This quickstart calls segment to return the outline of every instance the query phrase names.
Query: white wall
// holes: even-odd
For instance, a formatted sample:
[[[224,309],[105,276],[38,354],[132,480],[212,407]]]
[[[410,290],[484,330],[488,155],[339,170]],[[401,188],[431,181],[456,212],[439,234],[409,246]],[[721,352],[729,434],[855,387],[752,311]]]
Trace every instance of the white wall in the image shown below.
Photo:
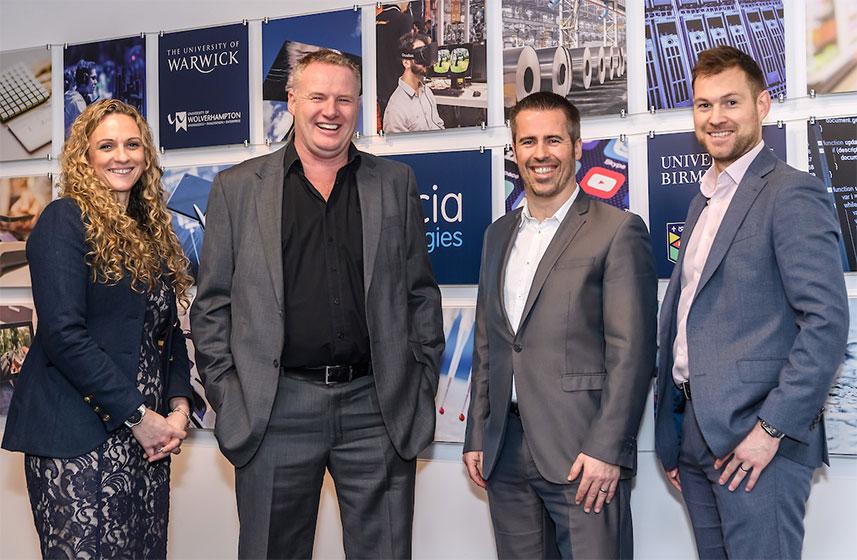
[[[0,0],[0,50],[83,42],[146,32],[152,49],[155,32],[250,20],[251,44],[259,45],[259,19],[350,7],[356,2],[335,0],[242,1],[236,0],[133,0],[127,1],[79,0],[75,2],[35,0]],[[184,452],[174,460],[169,552],[172,558],[230,558],[236,556],[238,527],[233,492],[234,472],[221,456],[210,432],[197,432],[183,446]],[[419,462],[413,550],[417,558],[494,558],[493,541],[484,493],[468,483],[460,459],[460,446],[443,444],[432,446]],[[628,134],[630,151],[631,209],[647,218],[645,135],[648,131],[667,132],[691,129],[688,111],[671,111],[656,115],[645,113],[642,1],[627,0],[629,116],[621,120],[618,116],[583,119],[583,136],[591,138]],[[640,434],[639,470],[632,499],[637,557],[644,558],[689,558],[694,556],[689,524],[681,504],[665,482],[653,454],[651,401]],[[831,466],[817,472],[806,521],[805,558],[852,558],[857,547],[857,459],[834,456]],[[807,168],[805,118],[854,114],[857,94],[841,94],[813,100],[804,96],[804,0],[785,0],[787,15],[789,100],[773,107],[769,122],[784,121],[788,127],[789,163],[801,169]],[[421,134],[393,139],[368,136],[358,142],[362,148],[377,153],[495,147],[494,187],[502,185],[501,147],[511,140],[503,123],[501,88],[495,86],[489,93],[489,130],[455,130],[439,136]],[[37,557],[38,552],[19,454],[0,452],[0,559]],[[261,129],[257,124],[252,131],[257,146],[169,152],[161,162],[171,166],[239,161],[269,150],[261,142]],[[335,497],[328,479],[324,487],[316,543],[317,558],[343,558]],[[499,0],[487,0],[489,32],[489,80],[493,85],[501,83],[500,36]],[[0,176],[56,172],[56,161],[0,163]],[[374,57],[364,58],[365,124],[374,121]],[[374,52],[374,2],[358,0],[364,11],[364,52]],[[446,299],[473,299],[475,288],[443,288]],[[61,48],[54,47],[54,91],[61,91]],[[3,290],[0,303],[30,298],[28,290]],[[261,91],[261,67],[251,80],[251,91]],[[156,69],[150,64],[148,92],[155,93]],[[850,291],[857,292],[857,276],[847,275]],[[54,150],[60,149],[62,125],[55,132]],[[503,194],[495,197],[495,216],[499,215]],[[150,120],[155,123],[156,103],[152,104]],[[261,66],[259,55],[250,63]]]

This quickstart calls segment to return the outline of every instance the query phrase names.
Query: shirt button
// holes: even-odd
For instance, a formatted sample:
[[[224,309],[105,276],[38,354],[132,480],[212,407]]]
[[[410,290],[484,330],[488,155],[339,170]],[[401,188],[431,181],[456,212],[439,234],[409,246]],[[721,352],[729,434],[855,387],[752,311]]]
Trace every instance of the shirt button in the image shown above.
[[[336,297],[333,298],[333,302],[335,305],[339,305],[340,303],[340,298]]]
[[[520,353],[522,350],[522,346],[519,344],[514,344],[513,349],[516,353]]]
[[[341,340],[344,339],[345,336],[343,332],[337,332],[336,335],[337,339]]]

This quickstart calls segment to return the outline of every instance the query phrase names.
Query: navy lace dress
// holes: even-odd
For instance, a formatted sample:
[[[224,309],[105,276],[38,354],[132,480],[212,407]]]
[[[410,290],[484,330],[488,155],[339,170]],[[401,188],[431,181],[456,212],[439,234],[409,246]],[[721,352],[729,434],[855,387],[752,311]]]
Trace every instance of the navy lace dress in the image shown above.
[[[130,558],[165,558],[169,503],[169,458],[151,464],[146,461],[143,449],[133,436],[131,430],[123,426],[111,434],[104,443],[89,453],[73,458],[52,458],[27,455],[25,459],[25,472],[30,499],[43,557],[69,559]],[[161,407],[163,391],[158,340],[166,332],[171,294],[162,283],[158,289],[148,292],[137,379],[139,388],[150,408],[157,410]]]

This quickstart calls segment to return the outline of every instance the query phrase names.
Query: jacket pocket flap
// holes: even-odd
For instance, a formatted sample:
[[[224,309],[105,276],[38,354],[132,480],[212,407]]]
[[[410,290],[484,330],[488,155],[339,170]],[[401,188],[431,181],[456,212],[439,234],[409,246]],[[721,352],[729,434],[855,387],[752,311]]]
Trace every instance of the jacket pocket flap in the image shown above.
[[[554,268],[557,269],[566,269],[571,268],[584,267],[593,265],[595,261],[595,257],[587,257],[583,258],[573,258],[561,259],[557,261]]]
[[[739,375],[742,381],[746,383],[778,383],[780,372],[789,360],[783,359],[746,359],[737,361],[737,367]]]
[[[561,382],[563,391],[601,390],[606,376],[606,372],[595,372],[591,373],[573,373],[563,374]]]

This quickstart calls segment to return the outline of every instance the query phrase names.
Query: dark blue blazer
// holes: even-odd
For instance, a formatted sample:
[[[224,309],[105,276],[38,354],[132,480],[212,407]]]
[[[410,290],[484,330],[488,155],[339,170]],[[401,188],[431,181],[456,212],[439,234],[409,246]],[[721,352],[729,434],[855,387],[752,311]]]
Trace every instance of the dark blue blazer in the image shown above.
[[[62,198],[47,206],[28,240],[27,249],[38,328],[17,381],[6,424],[2,445],[4,449],[51,457],[73,457],[89,452],[105,441],[111,431],[124,428],[124,421],[146,400],[137,388],[137,376],[146,302],[145,294],[133,291],[127,276],[114,285],[95,281],[85,256],[89,251],[80,209],[72,199]],[[187,348],[177,317],[175,299],[170,304],[171,326],[163,345],[161,369],[165,397],[160,412],[167,412],[170,398],[180,396],[191,397]]]

